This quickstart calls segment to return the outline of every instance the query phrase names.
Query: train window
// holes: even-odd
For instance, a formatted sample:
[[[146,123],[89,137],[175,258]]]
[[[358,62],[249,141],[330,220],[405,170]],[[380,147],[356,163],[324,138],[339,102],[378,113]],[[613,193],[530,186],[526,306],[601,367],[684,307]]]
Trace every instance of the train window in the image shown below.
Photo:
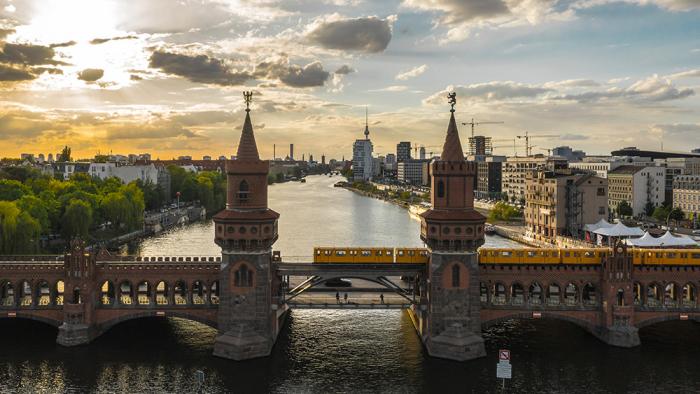
[[[508,257],[512,256],[512,252],[510,251],[502,251],[501,254],[503,257]]]
[[[580,257],[580,253],[578,252],[574,252],[573,255],[575,257]]]
[[[700,253],[691,253],[691,257],[694,259],[700,259]]]
[[[549,253],[547,252],[541,252],[541,256],[544,257],[548,257],[549,255]]]
[[[349,253],[354,256],[355,255],[357,255],[357,251],[355,250],[351,250]]]
[[[339,256],[344,256],[346,255],[346,251],[342,250],[338,250],[337,252],[336,250],[336,255]]]
[[[688,254],[686,253],[682,253],[680,254],[681,258],[687,258],[688,256]]]
[[[371,251],[363,251],[365,250],[361,251],[362,256],[371,256]]]
[[[332,253],[332,251],[328,250],[327,250],[323,253],[327,256],[330,256]]]
[[[397,255],[400,256],[404,256],[404,252],[403,250],[399,250],[398,252],[397,250]]]
[[[660,258],[662,257],[662,253],[658,252],[656,252],[655,255],[656,258]]]
[[[321,254],[321,250],[317,250],[316,253],[319,257]]]
[[[533,251],[528,251],[527,254],[528,257],[532,257],[536,256],[537,253]]]
[[[413,256],[415,255],[415,251],[412,250],[408,252],[409,256]]]
[[[524,255],[524,253],[519,251],[519,252],[516,253],[516,256],[521,257],[525,256]]]
[[[675,259],[677,256],[677,254],[673,252],[670,252],[666,254],[666,257],[669,258]]]
[[[375,255],[378,256],[382,256],[382,251],[380,250],[378,251],[376,251]]]
[[[422,251],[420,251],[420,255],[423,256],[427,256],[428,254],[428,252],[424,250]]]
[[[386,256],[392,256],[393,252],[391,250],[387,250],[389,251],[386,251]]]
[[[564,252],[564,257],[570,257],[570,252]]]

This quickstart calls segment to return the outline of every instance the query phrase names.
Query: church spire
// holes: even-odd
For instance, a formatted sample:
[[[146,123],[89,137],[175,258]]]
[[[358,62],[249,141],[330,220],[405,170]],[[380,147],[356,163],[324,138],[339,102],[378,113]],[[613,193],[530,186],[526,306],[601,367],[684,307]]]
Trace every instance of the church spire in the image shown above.
[[[454,107],[456,104],[456,93],[453,92],[448,94],[448,101],[451,106],[451,115],[444,144],[442,153],[440,159],[442,161],[457,162],[464,161],[464,157],[456,123],[454,115]]]
[[[249,106],[252,100],[253,93],[249,91],[243,93],[246,106],[246,114],[237,153],[237,160],[259,160],[259,156],[257,148],[252,125],[249,114],[250,110]]]

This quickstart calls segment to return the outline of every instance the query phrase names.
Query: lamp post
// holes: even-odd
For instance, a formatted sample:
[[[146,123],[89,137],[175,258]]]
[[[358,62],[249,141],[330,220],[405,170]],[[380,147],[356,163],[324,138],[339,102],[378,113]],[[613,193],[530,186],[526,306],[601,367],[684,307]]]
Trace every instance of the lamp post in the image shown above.
[[[180,194],[182,194],[178,191],[177,193],[176,191],[177,203],[177,210],[179,213],[179,206]]]

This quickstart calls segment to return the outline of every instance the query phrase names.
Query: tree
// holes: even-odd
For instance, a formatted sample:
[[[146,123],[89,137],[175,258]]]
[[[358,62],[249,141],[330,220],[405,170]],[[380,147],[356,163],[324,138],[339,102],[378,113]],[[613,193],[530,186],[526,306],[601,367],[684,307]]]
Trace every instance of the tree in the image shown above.
[[[66,240],[76,237],[86,238],[93,221],[93,210],[89,203],[82,200],[77,199],[71,201],[67,206],[62,217],[62,226],[63,234]]]
[[[129,220],[129,216],[131,213],[131,205],[123,193],[119,192],[113,192],[106,195],[100,202],[100,210],[105,219],[110,222],[113,229],[118,230]]]
[[[34,253],[38,251],[41,230],[41,226],[37,220],[32,217],[29,213],[21,211],[14,202],[0,201],[0,253],[7,254]]]
[[[71,158],[71,148],[65,145],[60,155],[60,159],[57,158],[57,161],[69,162],[72,161]]]
[[[655,219],[660,222],[664,222],[665,223],[670,213],[670,209],[667,208],[662,206],[660,206],[655,208],[651,216]]]
[[[513,218],[518,217],[522,214],[518,209],[504,202],[497,202],[494,207],[489,213],[489,221],[496,221],[500,220],[505,221],[511,220]]]
[[[617,212],[619,216],[632,216],[633,214],[633,210],[632,208],[627,201],[623,200],[618,204],[617,208]]]
[[[32,194],[31,189],[27,186],[16,180],[10,180],[2,179],[0,182],[0,200],[9,201],[14,201],[20,199],[22,196]]]
[[[18,208],[27,213],[38,222],[41,228],[41,232],[46,233],[50,232],[51,225],[47,203],[34,195],[26,195],[16,201]]]
[[[649,201],[645,204],[645,215],[648,216],[652,216],[655,210],[655,207],[653,203]]]
[[[685,215],[681,208],[677,207],[671,210],[669,214],[669,218],[675,220],[677,226],[678,222],[679,221],[685,219]]]

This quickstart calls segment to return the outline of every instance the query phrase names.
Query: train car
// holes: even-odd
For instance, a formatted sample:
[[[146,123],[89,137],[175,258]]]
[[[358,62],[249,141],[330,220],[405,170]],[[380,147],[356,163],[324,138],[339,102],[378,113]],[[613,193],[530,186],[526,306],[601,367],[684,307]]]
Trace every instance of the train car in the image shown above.
[[[606,248],[573,248],[571,249],[560,249],[561,260],[562,264],[585,265],[598,265],[602,263],[603,259],[611,253],[610,249]]]
[[[700,250],[696,249],[633,249],[633,265],[683,265],[700,266]]]
[[[357,248],[329,247],[316,247],[314,250],[314,263],[330,263],[334,264],[347,263],[370,264],[375,263],[393,263],[393,257],[394,251],[390,248],[365,248],[361,247]]]
[[[427,264],[429,260],[429,253],[427,249],[423,248],[395,248],[395,262],[399,264],[404,263],[411,263],[415,264],[419,263],[423,264]]]
[[[480,263],[491,264],[560,264],[560,253],[558,249],[542,248],[524,248],[506,249],[500,248],[496,249],[486,248],[481,248],[479,251]]]

